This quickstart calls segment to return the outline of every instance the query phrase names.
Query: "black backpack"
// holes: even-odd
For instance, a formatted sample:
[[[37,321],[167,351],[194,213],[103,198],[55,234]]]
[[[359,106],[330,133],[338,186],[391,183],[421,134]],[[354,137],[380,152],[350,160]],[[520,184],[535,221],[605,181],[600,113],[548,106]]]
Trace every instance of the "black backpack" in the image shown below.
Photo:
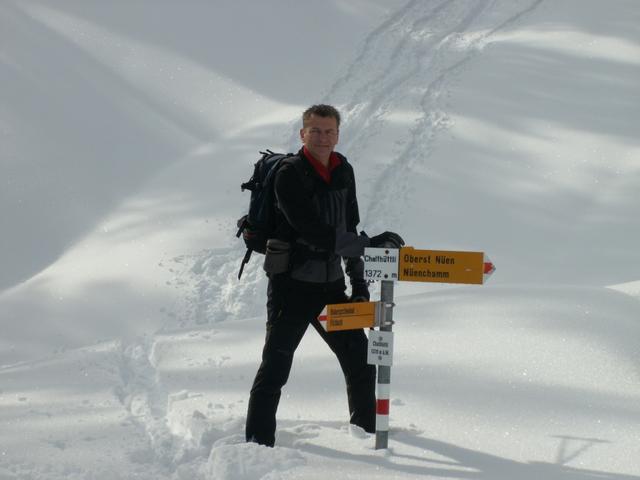
[[[263,156],[255,163],[252,177],[246,182],[241,184],[241,191],[250,190],[251,194],[248,214],[241,217],[237,222],[238,230],[236,236],[242,236],[247,249],[238,274],[239,280],[245,266],[249,260],[253,251],[263,254],[265,253],[267,240],[274,237],[277,227],[276,201],[274,189],[275,175],[280,166],[287,162],[293,164],[301,175],[301,179],[309,190],[311,180],[308,176],[308,172],[304,171],[300,163],[295,161],[298,157],[292,153],[285,154],[275,153],[269,150],[259,152]]]

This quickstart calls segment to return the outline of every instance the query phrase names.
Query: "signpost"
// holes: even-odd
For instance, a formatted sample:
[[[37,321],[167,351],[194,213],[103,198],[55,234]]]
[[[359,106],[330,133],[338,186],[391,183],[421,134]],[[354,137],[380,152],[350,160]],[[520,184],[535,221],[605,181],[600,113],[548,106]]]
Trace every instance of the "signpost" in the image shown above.
[[[389,344],[392,346],[393,339],[392,327],[393,323],[393,300],[394,282],[390,280],[383,280],[381,284],[381,302],[384,306],[384,317],[381,321],[380,332],[371,331],[369,338],[369,360],[375,360],[369,363],[378,364],[377,385],[376,416],[376,434],[375,449],[386,449],[388,445],[389,415],[390,389],[392,354],[392,347],[389,353],[384,356],[389,358],[387,363],[376,362],[375,354],[371,359],[372,344],[377,342],[371,338],[378,338],[381,345],[376,346],[379,348],[388,348]]]
[[[366,248],[364,256],[365,268],[365,279],[371,281],[398,280],[398,267],[399,249],[377,248]]]
[[[371,330],[369,336],[369,343],[367,360],[369,364],[375,365],[392,366],[393,360],[393,332],[386,330]]]
[[[418,250],[411,247],[404,247],[400,249],[370,248],[365,249],[365,279],[372,281],[381,281],[385,280],[463,284],[483,284],[495,270],[493,263],[483,252],[469,252],[434,250]]]
[[[483,284],[485,280],[496,269],[483,252],[470,252],[427,250],[417,250],[411,247],[404,247],[399,250],[399,265],[398,280],[403,281],[436,282],[441,283],[468,284]]]
[[[344,330],[363,328],[370,328],[377,325],[376,321],[380,316],[379,311],[381,307],[381,302],[354,302],[356,303],[333,304],[326,306],[318,318],[325,330],[329,332],[331,331]]]
[[[381,297],[379,302],[369,302],[327,305],[319,318],[326,331],[379,327],[379,330],[371,330],[369,334],[368,363],[378,366],[377,383],[376,427],[376,450],[388,447],[390,383],[393,349],[393,309],[394,281],[429,282],[463,284],[484,284],[495,270],[495,266],[483,252],[469,252],[434,250],[418,250],[411,247],[404,247],[400,249],[382,248],[366,248],[364,256],[364,276],[368,281],[381,281]]]

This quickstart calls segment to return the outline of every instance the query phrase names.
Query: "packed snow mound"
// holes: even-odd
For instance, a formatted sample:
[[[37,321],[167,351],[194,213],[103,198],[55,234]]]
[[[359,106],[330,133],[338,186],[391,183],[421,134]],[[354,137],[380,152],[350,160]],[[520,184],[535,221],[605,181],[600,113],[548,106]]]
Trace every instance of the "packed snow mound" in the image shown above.
[[[274,480],[281,477],[280,472],[304,465],[305,460],[298,451],[281,447],[271,448],[254,444],[243,444],[241,445],[227,445],[213,448],[205,470],[205,478],[213,480],[253,480],[257,479]]]

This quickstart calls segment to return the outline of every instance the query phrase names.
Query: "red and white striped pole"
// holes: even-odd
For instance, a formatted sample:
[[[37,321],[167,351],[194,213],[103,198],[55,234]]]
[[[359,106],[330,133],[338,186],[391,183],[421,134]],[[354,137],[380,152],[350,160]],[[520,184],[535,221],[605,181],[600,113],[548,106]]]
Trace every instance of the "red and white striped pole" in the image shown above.
[[[377,388],[376,420],[376,449],[381,448],[387,448],[387,440],[383,440],[379,446],[378,437],[385,437],[385,434],[388,434],[389,426],[389,413],[390,391],[390,384],[384,384],[378,383]]]
[[[377,386],[376,425],[376,436],[375,449],[388,449],[389,415],[390,387],[390,366],[378,365]],[[394,281],[383,280],[381,283],[381,301],[384,311],[380,331],[391,332],[393,323],[393,301]]]

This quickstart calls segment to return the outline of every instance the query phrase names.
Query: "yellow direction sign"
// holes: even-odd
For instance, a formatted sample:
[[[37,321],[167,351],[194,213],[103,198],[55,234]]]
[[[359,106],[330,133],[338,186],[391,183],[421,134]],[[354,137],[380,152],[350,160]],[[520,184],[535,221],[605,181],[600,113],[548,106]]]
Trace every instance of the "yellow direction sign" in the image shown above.
[[[377,307],[380,302],[358,302],[354,303],[332,304],[326,306],[318,318],[326,331],[346,330],[373,327],[376,323],[376,310],[380,307]]]
[[[402,247],[400,251],[398,280],[403,281],[432,282],[445,283],[474,284],[483,284],[486,278],[496,269],[483,252],[466,252],[431,250],[417,250],[412,247]]]

